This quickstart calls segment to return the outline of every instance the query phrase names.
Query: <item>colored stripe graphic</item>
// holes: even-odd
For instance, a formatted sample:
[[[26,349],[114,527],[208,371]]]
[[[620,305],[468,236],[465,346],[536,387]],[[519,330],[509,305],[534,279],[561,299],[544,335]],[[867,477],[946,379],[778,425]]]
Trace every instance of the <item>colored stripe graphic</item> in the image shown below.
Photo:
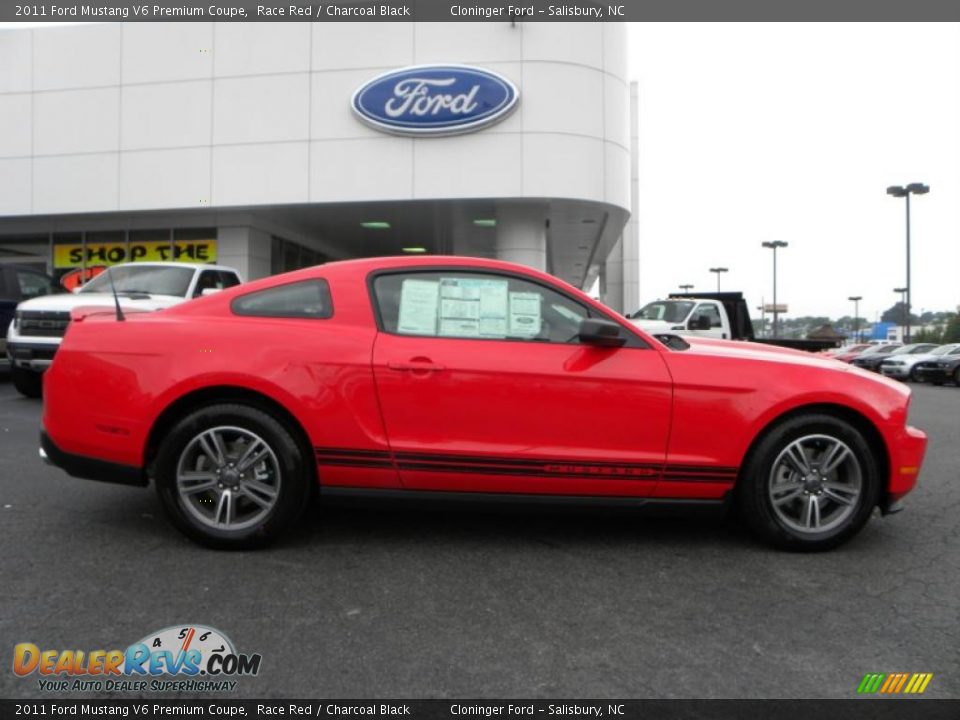
[[[576,459],[494,457],[402,452],[392,454],[387,451],[364,450],[344,448],[315,448],[317,460],[320,465],[368,468],[391,468],[394,462],[400,470],[476,474],[510,475],[555,478],[590,479],[596,478],[678,482],[694,482],[734,484],[739,468],[710,466],[668,465],[649,463],[623,463]]]
[[[925,691],[933,677],[933,673],[866,673],[857,688],[858,694],[921,694]]]

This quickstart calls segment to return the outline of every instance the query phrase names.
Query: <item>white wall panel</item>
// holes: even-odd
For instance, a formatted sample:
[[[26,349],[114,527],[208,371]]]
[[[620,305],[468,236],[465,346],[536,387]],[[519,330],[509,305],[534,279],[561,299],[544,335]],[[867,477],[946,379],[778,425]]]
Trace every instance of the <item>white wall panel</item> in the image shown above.
[[[372,200],[411,198],[413,193],[413,159],[412,152],[413,140],[384,137],[380,138],[315,142],[311,143],[311,167],[310,202],[350,201],[361,198]]]
[[[25,156],[31,155],[31,136],[32,128],[31,105],[31,94],[26,92],[21,94],[0,94],[0,157]]]
[[[122,153],[121,164],[120,207],[124,209],[141,209],[171,207],[202,207],[210,204],[210,148],[144,151]]]
[[[85,26],[52,27],[35,34],[34,47],[34,90],[48,90],[116,85],[120,83],[121,52],[121,25],[104,23]]]
[[[312,24],[312,70],[333,70],[378,67],[397,67],[413,64],[413,23],[365,22],[341,22],[327,23],[322,22]]]
[[[213,53],[213,24],[206,22],[159,23],[155,22],[133,22],[123,24],[122,65],[122,82],[127,83],[138,83],[208,78],[212,75]]]
[[[309,74],[276,75],[230,79],[216,79],[214,86],[214,143],[249,143],[307,139],[309,130]]]
[[[603,134],[603,73],[579,66],[550,63],[526,63],[524,67],[523,130],[528,133],[547,132],[565,132],[588,135],[600,138]]]
[[[0,215],[10,215],[27,214],[31,212],[31,176],[32,162],[28,157],[18,159],[0,159]]]
[[[524,196],[574,198],[604,201],[603,182],[603,141],[567,135],[537,134],[524,136],[523,149]]]
[[[119,142],[119,88],[97,89],[34,93],[34,152],[38,155],[97,152],[117,150]]]
[[[33,212],[38,213],[110,211],[117,209],[118,168],[117,153],[102,153],[91,155],[59,156],[35,158],[33,166]]]
[[[603,23],[587,22],[566,22],[538,23],[522,23],[523,39],[523,61],[546,61],[583,64],[599,69],[603,68]]]
[[[20,92],[32,90],[32,62],[33,30],[12,30],[0,31],[0,88],[0,92]]]
[[[206,145],[210,143],[212,100],[212,80],[124,86],[122,93],[122,121],[121,134],[122,150]]]
[[[293,143],[278,143],[217,147],[213,151],[213,203],[219,206],[280,203],[299,203],[308,201],[308,143],[304,141]]]
[[[426,22],[415,25],[415,63],[468,63],[488,61],[520,61],[522,52],[523,36],[519,22],[515,28],[507,22],[471,23],[451,22]]]
[[[628,148],[630,144],[629,111],[629,87],[616,77],[609,75],[604,75],[604,108],[605,138]]]
[[[215,76],[221,76],[293,72],[307,72],[310,68],[310,41],[311,23],[301,22],[231,22],[218,24],[215,28],[215,43],[214,66]]]
[[[414,149],[414,197],[421,198],[464,197],[506,197],[519,196],[522,192],[522,137],[518,134],[503,135],[487,134],[475,137],[463,136],[417,140]]]

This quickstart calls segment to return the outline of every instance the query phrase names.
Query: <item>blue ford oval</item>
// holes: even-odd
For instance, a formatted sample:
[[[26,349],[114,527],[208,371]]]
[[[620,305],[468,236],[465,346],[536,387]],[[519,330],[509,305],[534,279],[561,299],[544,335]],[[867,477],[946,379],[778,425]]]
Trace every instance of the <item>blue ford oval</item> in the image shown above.
[[[474,67],[454,65],[412,66],[380,75],[358,89],[352,97],[352,109],[363,121],[380,130],[406,135],[447,135],[473,131],[497,122],[513,111],[519,97],[518,90],[509,80],[493,72]]]

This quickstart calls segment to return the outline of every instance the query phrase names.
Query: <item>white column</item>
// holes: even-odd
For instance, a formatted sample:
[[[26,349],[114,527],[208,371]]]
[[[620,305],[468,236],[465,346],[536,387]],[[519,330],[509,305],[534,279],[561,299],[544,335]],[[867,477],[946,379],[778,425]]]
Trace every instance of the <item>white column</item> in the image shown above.
[[[623,236],[616,243],[604,262],[600,267],[601,284],[600,288],[602,302],[612,309],[620,313],[633,311],[634,309],[624,307],[624,286],[625,272],[623,252],[625,238]]]
[[[630,82],[630,135],[631,215],[621,237],[622,283],[622,310],[631,314],[640,308],[640,281],[639,277],[640,265],[639,208],[639,153],[638,124],[638,86],[636,82]]]
[[[271,237],[267,232],[248,226],[218,227],[217,250],[218,264],[235,268],[246,281],[262,278],[270,275],[270,263]]]
[[[547,270],[547,244],[545,220],[542,210],[528,207],[501,206],[497,214],[497,236],[496,243],[497,259],[523,264],[543,271]]]

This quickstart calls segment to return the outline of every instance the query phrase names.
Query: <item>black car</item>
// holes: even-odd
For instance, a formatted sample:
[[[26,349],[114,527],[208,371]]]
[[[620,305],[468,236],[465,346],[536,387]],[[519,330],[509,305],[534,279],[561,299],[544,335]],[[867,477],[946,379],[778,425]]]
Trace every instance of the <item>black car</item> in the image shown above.
[[[61,291],[54,278],[38,270],[28,267],[13,265],[0,265],[0,363],[7,363],[7,331],[13,318],[16,307],[21,301]]]
[[[918,375],[925,381],[935,385],[942,385],[947,382],[952,382],[960,388],[960,356],[949,355],[938,359],[919,363],[915,368]]]
[[[850,364],[876,372],[880,372],[880,367],[884,360],[898,355],[919,354],[926,354],[938,346],[932,343],[916,343],[901,346],[891,345],[888,352],[881,352],[854,357]]]

